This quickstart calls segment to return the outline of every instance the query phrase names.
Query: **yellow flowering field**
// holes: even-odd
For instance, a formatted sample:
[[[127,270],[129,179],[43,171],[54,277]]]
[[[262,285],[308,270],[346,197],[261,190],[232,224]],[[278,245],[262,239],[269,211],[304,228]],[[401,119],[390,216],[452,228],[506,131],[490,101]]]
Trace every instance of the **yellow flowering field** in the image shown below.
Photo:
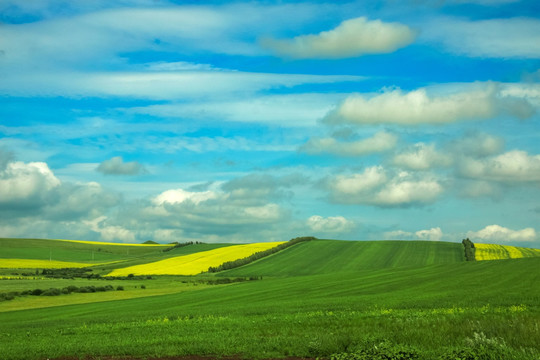
[[[503,245],[489,244],[475,243],[475,259],[479,261],[488,260],[511,259],[516,258],[531,257],[540,256],[540,249],[525,248]]]
[[[50,269],[55,268],[79,268],[103,264],[104,263],[95,264],[73,262],[41,260],[25,259],[0,259],[0,268],[20,269],[41,268],[39,269],[46,268]]]
[[[61,241],[78,243],[96,245],[103,245],[124,246],[128,246],[149,247],[170,247],[173,245],[169,244],[139,244],[121,243],[101,242],[93,241],[73,240],[69,240],[57,239],[57,241]]]
[[[251,244],[230,246],[167,259],[140,265],[117,269],[113,270],[108,276],[126,276],[130,274],[139,275],[195,275],[207,271],[209,267],[217,267],[225,262],[237,260],[251,255],[257,252],[267,250],[277,246],[285,242],[268,242],[266,243],[255,243]]]

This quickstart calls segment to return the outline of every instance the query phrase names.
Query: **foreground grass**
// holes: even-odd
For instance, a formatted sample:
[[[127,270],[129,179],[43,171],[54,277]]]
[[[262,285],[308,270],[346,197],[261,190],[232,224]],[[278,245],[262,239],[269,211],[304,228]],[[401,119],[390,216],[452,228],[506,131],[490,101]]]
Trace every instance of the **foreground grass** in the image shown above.
[[[267,279],[187,292],[133,299],[0,313],[0,340],[4,359],[35,359],[75,355],[79,356],[122,355],[140,356],[203,355],[238,355],[248,358],[263,358],[293,356],[329,357],[334,353],[370,351],[395,351],[405,349],[420,359],[431,359],[455,355],[462,351],[488,351],[499,358],[536,359],[540,357],[540,286],[540,258],[449,264],[420,267],[367,270],[295,277]]]

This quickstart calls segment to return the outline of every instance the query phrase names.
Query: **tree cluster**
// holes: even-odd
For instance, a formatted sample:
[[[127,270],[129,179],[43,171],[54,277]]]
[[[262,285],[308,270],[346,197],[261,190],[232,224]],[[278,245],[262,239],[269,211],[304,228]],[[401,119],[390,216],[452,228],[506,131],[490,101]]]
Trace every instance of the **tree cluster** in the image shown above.
[[[196,242],[191,241],[189,242],[181,243],[175,242],[173,246],[162,250],[162,252],[167,252],[177,248],[179,248],[195,244],[203,244],[203,242],[196,241]]]

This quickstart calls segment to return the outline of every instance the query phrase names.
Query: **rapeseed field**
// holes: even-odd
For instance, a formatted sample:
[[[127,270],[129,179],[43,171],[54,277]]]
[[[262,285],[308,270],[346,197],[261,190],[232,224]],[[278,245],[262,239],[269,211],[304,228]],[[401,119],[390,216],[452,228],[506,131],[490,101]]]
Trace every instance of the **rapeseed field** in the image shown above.
[[[40,269],[45,268],[49,269],[70,268],[79,268],[92,266],[97,265],[101,265],[105,263],[94,264],[86,263],[73,262],[49,260],[20,259],[0,259],[0,268],[15,269],[33,269],[38,268]]]
[[[139,275],[195,275],[207,271],[209,267],[216,267],[226,262],[235,260],[250,256],[255,253],[273,248],[285,242],[266,242],[264,243],[258,243],[230,246],[167,259],[149,263],[117,269],[113,270],[108,276],[126,276],[130,274]]]
[[[478,261],[489,260],[512,259],[528,257],[540,256],[540,249],[527,248],[523,248],[505,245],[489,244],[475,243],[475,259]]]

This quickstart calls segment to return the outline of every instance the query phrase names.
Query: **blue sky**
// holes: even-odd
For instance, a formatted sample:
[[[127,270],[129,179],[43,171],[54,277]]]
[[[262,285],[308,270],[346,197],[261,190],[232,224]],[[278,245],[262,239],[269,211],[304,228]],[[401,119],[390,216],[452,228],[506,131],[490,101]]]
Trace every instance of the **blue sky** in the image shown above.
[[[121,242],[160,241],[246,242],[283,240],[302,235],[351,240],[408,239],[459,241],[466,237],[478,242],[540,247],[540,4],[536,1],[493,0],[333,2],[273,1],[250,2],[125,0],[108,1],[3,0],[0,9],[0,236],[79,239]]]

